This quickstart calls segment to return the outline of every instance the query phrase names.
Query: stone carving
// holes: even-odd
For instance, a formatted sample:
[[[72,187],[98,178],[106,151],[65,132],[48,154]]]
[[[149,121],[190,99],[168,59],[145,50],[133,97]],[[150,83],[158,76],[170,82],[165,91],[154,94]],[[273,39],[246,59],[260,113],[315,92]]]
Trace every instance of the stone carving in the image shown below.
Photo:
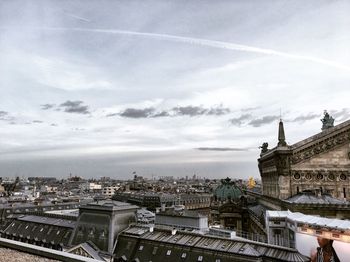
[[[310,146],[305,149],[300,150],[296,150],[293,152],[292,163],[295,164],[308,159],[314,156],[315,155],[323,153],[328,151],[339,145],[341,145],[349,141],[350,141],[350,129],[349,129],[345,131],[334,135],[322,141],[318,142],[313,145]],[[349,160],[350,158],[350,151],[349,153]]]
[[[268,150],[268,144],[269,143],[265,142],[259,147],[261,150],[261,154],[266,153]]]
[[[322,130],[325,130],[334,126],[334,118],[330,116],[326,110],[324,112],[324,116],[322,120],[321,118],[322,125],[323,123],[322,127]]]

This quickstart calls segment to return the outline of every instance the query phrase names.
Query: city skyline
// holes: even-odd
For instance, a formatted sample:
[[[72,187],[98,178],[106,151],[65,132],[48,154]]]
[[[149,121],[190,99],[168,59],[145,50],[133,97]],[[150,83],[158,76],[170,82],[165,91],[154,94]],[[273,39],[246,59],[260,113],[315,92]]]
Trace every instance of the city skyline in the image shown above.
[[[127,179],[134,171],[144,176],[158,175],[190,176],[194,174],[210,178],[259,176],[257,161],[260,151],[258,147],[265,141],[273,148],[277,143],[278,120],[283,117],[287,142],[291,144],[320,132],[323,110],[328,110],[338,124],[350,118],[350,109],[347,105],[349,94],[347,87],[350,82],[349,46],[350,39],[347,35],[350,19],[347,15],[350,5],[348,1],[311,1],[302,3],[297,1],[200,1],[134,1],[130,2],[90,1],[13,1],[0,3],[0,83],[1,87],[0,120],[0,176],[32,176],[36,175],[65,177],[70,173],[89,178],[103,176]]]

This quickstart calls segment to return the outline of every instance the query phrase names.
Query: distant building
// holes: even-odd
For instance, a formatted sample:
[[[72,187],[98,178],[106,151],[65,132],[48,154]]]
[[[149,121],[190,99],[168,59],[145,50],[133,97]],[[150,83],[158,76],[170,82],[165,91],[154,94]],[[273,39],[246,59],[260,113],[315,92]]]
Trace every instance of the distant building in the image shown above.
[[[163,225],[179,229],[186,230],[196,230],[204,232],[209,230],[208,225],[208,217],[199,213],[195,211],[185,210],[177,210],[172,209],[162,212],[156,213],[155,222],[156,225]]]
[[[103,187],[102,190],[102,194],[109,197],[112,197],[115,193],[120,187],[116,186],[110,186],[108,187]]]
[[[174,194],[164,193],[142,192],[116,192],[112,198],[118,201],[122,201],[134,204],[154,210],[158,207],[160,207],[163,205],[170,207],[177,204],[184,205],[186,209],[209,209],[211,201],[211,194]]]
[[[92,192],[95,191],[101,191],[102,187],[102,185],[90,182],[86,182],[86,183],[81,184],[80,187],[81,190],[86,191]]]

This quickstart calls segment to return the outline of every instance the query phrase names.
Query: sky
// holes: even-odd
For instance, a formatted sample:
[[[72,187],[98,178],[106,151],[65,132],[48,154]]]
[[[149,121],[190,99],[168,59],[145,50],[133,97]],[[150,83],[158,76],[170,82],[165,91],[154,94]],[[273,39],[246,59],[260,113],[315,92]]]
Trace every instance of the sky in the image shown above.
[[[260,151],[258,147],[265,141],[273,148],[276,144],[279,118],[283,118],[287,143],[292,144],[321,131],[321,119],[325,109],[333,116],[336,124],[350,119],[350,34],[350,1],[342,1],[227,0],[209,1],[189,0],[126,1],[88,0],[80,1],[48,0],[10,1],[2,0],[0,7],[0,177],[25,176],[45,176],[66,177],[70,174],[91,178],[106,176],[117,178],[131,178],[133,172],[145,177],[164,176],[184,177],[194,175],[210,178],[238,178],[259,177],[257,162]]]

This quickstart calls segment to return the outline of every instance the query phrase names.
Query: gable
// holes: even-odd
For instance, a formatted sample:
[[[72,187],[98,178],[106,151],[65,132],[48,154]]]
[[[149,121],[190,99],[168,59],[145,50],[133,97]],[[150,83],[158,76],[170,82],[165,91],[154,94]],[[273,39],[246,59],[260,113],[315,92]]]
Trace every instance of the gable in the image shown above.
[[[304,153],[299,154],[300,161],[293,161],[295,156],[293,152],[293,158],[292,162],[293,168],[303,168],[303,169],[307,168],[318,169],[326,168],[349,169],[350,167],[350,142],[346,142],[345,144],[335,147],[323,152],[317,153],[318,147],[325,147],[322,144],[314,146],[315,147],[308,150],[313,152],[312,153],[307,151],[303,152]]]
[[[74,254],[90,258],[93,258],[93,256],[89,254],[87,250],[85,250],[82,246],[78,246],[78,247],[72,249],[68,251],[68,253]]]

